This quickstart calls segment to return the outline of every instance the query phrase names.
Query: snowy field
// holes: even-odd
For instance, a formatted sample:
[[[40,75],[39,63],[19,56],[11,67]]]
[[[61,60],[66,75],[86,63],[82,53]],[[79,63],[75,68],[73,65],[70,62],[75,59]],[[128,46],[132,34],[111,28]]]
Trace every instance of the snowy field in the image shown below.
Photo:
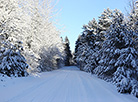
[[[88,73],[80,71],[77,67],[65,67],[61,69],[50,72],[46,72],[41,74],[40,77],[36,77],[30,76],[26,78],[0,78],[0,102],[138,102],[138,99],[133,96],[124,94],[119,94],[113,85],[102,80],[97,78],[98,77],[93,76]]]

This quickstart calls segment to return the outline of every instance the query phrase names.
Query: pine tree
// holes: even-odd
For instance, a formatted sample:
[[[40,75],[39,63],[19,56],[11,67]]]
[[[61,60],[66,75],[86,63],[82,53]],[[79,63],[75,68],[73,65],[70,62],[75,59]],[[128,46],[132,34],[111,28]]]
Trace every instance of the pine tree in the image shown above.
[[[120,39],[120,38],[119,34],[121,33],[121,31],[119,28],[118,26],[122,24],[117,24],[122,22],[121,20],[119,21],[115,24],[114,23],[114,27],[112,24],[112,28],[110,27],[109,31],[108,29],[109,33],[107,33],[106,38],[106,39],[103,43],[103,45],[101,51],[103,53],[99,54],[102,55],[99,57],[101,57],[99,62],[99,66],[95,69],[95,73],[99,75],[101,75],[105,74],[110,76],[110,73],[112,76],[112,71],[110,70],[109,71],[104,69],[108,69],[114,69],[114,65],[111,65],[115,63],[116,59],[116,54],[114,52],[116,48],[117,45],[119,48],[120,44],[119,46],[120,43],[116,40]],[[123,19],[121,15],[120,18],[121,19]],[[119,30],[120,30],[120,33],[119,31]],[[113,71],[114,73],[114,70]]]
[[[74,55],[73,59],[75,64],[78,65],[77,62],[76,57],[77,59],[78,54],[78,50],[79,52],[78,47],[79,47],[81,42],[80,43],[80,39],[81,35],[79,35],[77,40],[75,44],[75,48]]]
[[[128,22],[129,26],[133,31],[138,32],[138,26],[137,28],[138,24],[138,1],[134,0],[130,2],[131,10],[128,16]]]
[[[21,52],[23,51],[22,42],[18,41],[20,42],[17,42],[14,46],[12,43],[8,38],[9,37],[5,37],[7,36],[1,32],[0,35],[0,73],[1,73],[10,77],[12,76],[19,77],[26,76],[28,75],[27,71],[28,65],[26,62],[26,60],[22,54]],[[2,29],[3,32],[6,29]]]
[[[0,62],[1,60],[0,65],[0,73],[4,74],[10,77],[13,76],[17,77],[26,76],[28,75],[27,71],[28,65],[29,64],[27,64],[25,59],[21,53],[15,46],[11,45],[6,45],[5,47],[1,47],[0,52]],[[9,47],[6,47],[7,46]]]
[[[93,70],[98,66],[98,61],[99,61],[101,57],[100,55],[103,42],[105,39],[106,32],[109,28],[111,24],[113,19],[119,14],[121,13],[117,10],[113,10],[113,11],[108,8],[109,9],[105,10],[104,11],[99,18],[99,19],[98,23],[94,18],[92,21],[89,21],[88,25],[84,25],[83,28],[84,30],[82,34],[76,43],[75,53],[75,57],[76,61],[79,65],[80,61],[79,63],[79,55],[80,57],[82,53],[84,57],[85,55],[85,60],[88,62],[83,61],[83,63],[81,60],[82,67],[84,68],[80,68],[86,71],[85,69],[86,69],[92,72],[93,74]],[[83,53],[85,50],[85,54]],[[87,51],[88,50],[90,51]]]
[[[138,96],[138,62],[137,39],[138,35],[137,34],[137,30],[131,27],[130,26],[128,22],[126,23],[124,19],[124,15],[118,10],[116,9],[114,10],[106,9],[99,18],[98,22],[94,19],[87,24],[89,25],[84,25],[83,27],[84,31],[83,32],[79,37],[76,42],[75,51],[74,57],[75,61],[80,69],[81,70],[88,72],[90,72],[97,75],[101,78],[112,82],[116,85],[118,91],[122,93],[129,93],[135,95],[137,98]],[[130,23],[131,24],[135,24],[134,22]]]
[[[108,8],[106,9],[105,9],[99,18],[98,21],[100,31],[106,31],[110,26],[112,22],[113,12],[113,11]]]
[[[135,39],[136,42],[135,47],[138,51],[138,36],[137,38],[138,30],[138,1],[137,0],[133,0],[131,1],[129,7],[130,5],[130,13],[129,11],[127,18],[128,16],[127,22],[129,29],[130,29],[135,32],[136,32],[135,36],[132,37]]]
[[[93,71],[97,74],[102,78],[107,80],[111,79],[112,80],[113,78],[113,81],[116,85],[119,92],[124,93],[131,93],[137,96],[138,92],[137,90],[138,90],[136,86],[137,86],[137,84],[136,82],[138,81],[137,72],[138,66],[137,68],[138,63],[137,62],[138,54],[134,46],[135,46],[135,41],[133,38],[134,32],[131,31],[123,21],[123,14],[120,13],[113,21],[113,22],[110,28],[107,33],[106,39],[103,44],[102,50],[102,54],[101,58],[99,62],[99,66]]]
[[[84,34],[83,34],[79,36],[76,42],[75,51],[74,58],[75,62],[80,69],[80,70],[84,70],[83,69],[85,65],[85,50],[87,49],[84,49],[88,47],[87,44],[86,39],[84,38],[86,38]]]
[[[1,0],[0,3],[0,9],[1,13],[0,18],[0,73],[5,74],[9,76],[27,76],[28,74],[26,70],[28,68],[28,64],[27,64],[25,59],[22,54],[23,49],[22,44],[22,42],[20,38],[23,36],[21,31],[21,27],[20,25],[21,23],[20,9],[18,9],[19,5],[18,5],[17,1],[13,0]]]
[[[70,48],[69,44],[70,46],[70,43],[68,37],[66,35],[64,44],[65,48],[64,46],[65,50],[65,55],[66,53],[65,60],[65,66],[70,66],[72,63],[72,56]]]
[[[85,71],[90,72],[97,66],[97,60],[98,60],[96,56],[98,55],[98,51],[100,48],[102,40],[98,35],[99,34],[94,34],[96,33],[94,29],[96,28],[92,28],[93,26],[93,22],[89,22],[89,24],[88,25],[84,25],[83,28],[84,29],[83,33],[78,39],[76,43],[75,54],[75,60],[80,69]]]

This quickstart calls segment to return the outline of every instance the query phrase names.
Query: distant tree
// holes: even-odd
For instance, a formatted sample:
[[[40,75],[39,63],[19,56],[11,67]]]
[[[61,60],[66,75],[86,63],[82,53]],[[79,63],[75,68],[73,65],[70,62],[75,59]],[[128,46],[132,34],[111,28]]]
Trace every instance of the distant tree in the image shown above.
[[[138,32],[138,1],[136,0],[131,0],[129,4],[130,10],[129,9],[128,14],[127,18],[128,16],[128,22],[130,28],[131,26],[131,29],[137,32]],[[130,12],[129,13],[129,11],[130,11]]]
[[[65,54],[65,66],[70,66],[72,63],[72,54],[70,48],[70,43],[68,37],[66,35],[64,44]]]
[[[113,15],[113,11],[108,8],[106,9],[102,12],[101,16],[99,16],[98,22],[100,31],[106,31],[110,26],[112,22]]]
[[[88,25],[84,25],[83,27],[84,31],[83,30],[82,36],[81,34],[76,42],[75,52],[74,57],[75,61],[81,70],[88,71],[86,72],[91,72],[97,65],[97,59],[98,61],[97,57],[93,57],[96,56],[97,56],[98,53],[100,48],[101,41],[102,41],[96,33],[95,35],[95,32],[91,26],[89,25],[91,25],[89,21],[89,24]]]
[[[131,0],[129,4],[130,11],[129,9],[127,17],[127,22],[129,29],[130,29],[135,32],[136,32],[134,36],[133,35],[133,39],[135,39],[136,45],[135,43],[135,47],[138,51],[138,36],[137,38],[138,32],[138,1],[136,0]]]

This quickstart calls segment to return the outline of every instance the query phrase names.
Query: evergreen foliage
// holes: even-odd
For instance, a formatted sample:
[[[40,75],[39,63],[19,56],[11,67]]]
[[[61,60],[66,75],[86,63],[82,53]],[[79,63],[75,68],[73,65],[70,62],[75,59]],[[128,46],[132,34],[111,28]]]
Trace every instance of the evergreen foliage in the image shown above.
[[[107,81],[109,81],[115,84],[117,88],[118,91],[122,93],[128,93],[132,94],[137,97],[138,97],[138,66],[138,60],[137,39],[137,32],[136,28],[131,28],[134,27],[130,24],[135,24],[134,21],[129,23],[124,21],[124,16],[118,9],[114,10],[106,9],[108,10],[104,10],[104,11],[100,17],[98,22],[94,19],[87,24],[89,25],[84,25],[83,27],[84,31],[83,31],[82,35],[80,35],[76,42],[75,51],[75,58],[74,56],[75,61],[81,70],[95,74],[99,77]]]
[[[28,68],[28,64],[27,64],[25,59],[21,53],[20,50],[19,50],[14,46],[8,44],[7,46],[7,43],[5,47],[1,47],[0,52],[0,62],[1,60],[0,65],[0,73],[4,74],[10,77],[13,76],[18,77],[27,76],[28,74],[26,70]]]
[[[132,0],[130,3],[131,8],[130,6],[131,10],[130,13],[128,15],[128,24],[132,31],[133,30],[136,32],[138,32],[138,1],[134,0]]]
[[[42,0],[40,3],[40,0],[1,0],[0,3],[0,13],[1,11],[0,18],[0,72],[9,76],[25,76],[28,74],[27,73],[36,75],[35,74],[35,73],[43,71],[47,71],[59,68],[63,63],[64,53],[64,48],[62,44],[62,41],[60,37],[60,31],[55,27],[54,22],[52,19],[54,19],[54,11],[53,0]]]
[[[70,48],[69,44],[70,46],[70,43],[68,37],[66,35],[64,44],[65,58],[65,66],[70,66],[72,63],[72,56]]]
[[[0,73],[4,74],[10,77],[12,76],[19,77],[23,76],[27,76],[28,74],[26,70],[28,67],[28,63],[27,65],[26,60],[22,54],[23,50],[22,42],[21,41],[21,40],[17,38],[22,36],[21,30],[19,26],[15,26],[21,23],[19,19],[20,19],[20,15],[18,15],[19,11],[17,8],[18,8],[18,5],[16,5],[16,1],[12,0],[1,0],[0,3],[0,13],[1,11],[0,20]]]

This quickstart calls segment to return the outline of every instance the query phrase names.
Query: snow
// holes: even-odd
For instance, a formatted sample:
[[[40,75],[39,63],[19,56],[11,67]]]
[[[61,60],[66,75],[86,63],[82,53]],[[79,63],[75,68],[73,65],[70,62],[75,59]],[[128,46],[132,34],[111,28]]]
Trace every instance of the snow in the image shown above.
[[[58,70],[53,71],[49,72],[45,72],[40,74],[39,77],[35,77],[31,76],[22,78],[1,78],[0,76],[0,102],[138,102],[138,98],[136,98],[133,96],[126,94],[122,94],[118,93],[115,87],[110,83],[108,83],[100,79],[95,76],[85,72],[81,71],[76,67],[74,66],[70,66],[72,67],[65,67]]]

